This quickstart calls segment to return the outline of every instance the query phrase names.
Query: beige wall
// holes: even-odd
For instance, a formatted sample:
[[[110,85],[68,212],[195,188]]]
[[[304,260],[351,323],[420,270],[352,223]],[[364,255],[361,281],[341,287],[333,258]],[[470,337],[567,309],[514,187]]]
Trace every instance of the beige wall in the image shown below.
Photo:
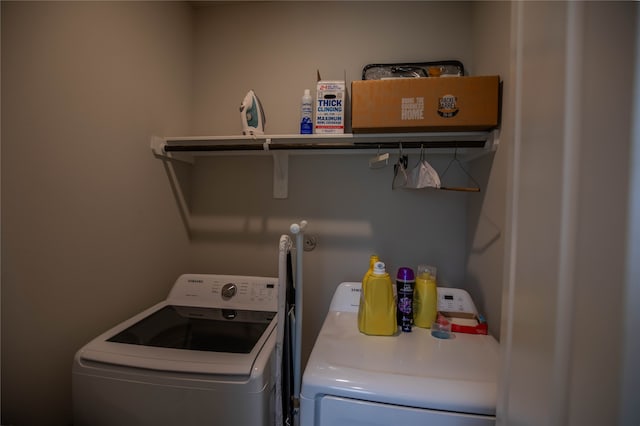
[[[318,248],[305,254],[305,304],[303,356],[307,358],[338,282],[361,279],[372,251],[382,255],[393,275],[398,267],[427,262],[437,265],[443,285],[468,287],[498,336],[501,257],[502,220],[504,159],[483,158],[473,170],[487,187],[478,194],[391,190],[392,168],[369,170],[368,155],[290,156],[289,199],[276,201],[272,196],[272,165],[270,157],[213,157],[199,160],[194,167],[174,165],[187,198],[191,226],[185,226],[171,189],[170,176],[173,168],[152,157],[148,147],[149,135],[241,134],[237,107],[248,89],[256,89],[267,112],[267,133],[296,133],[299,103],[304,88],[314,88],[317,68],[325,78],[359,79],[364,64],[380,62],[460,59],[471,74],[502,74],[505,29],[476,42],[478,36],[509,9],[496,3],[486,10],[465,2],[370,2],[196,3],[193,11],[183,3],[2,3],[2,150],[2,352],[2,421],[17,424],[69,424],[69,381],[72,353],[104,329],[164,297],[177,273],[185,272],[276,275],[278,237],[293,222],[307,218],[310,232],[318,235]],[[495,226],[498,230],[489,256],[468,253]],[[450,158],[428,151],[428,160],[442,171]],[[489,51],[502,62],[487,61]],[[492,50],[491,39],[504,43]],[[480,209],[492,222],[480,220]],[[466,279],[467,263],[474,272]],[[460,181],[462,172],[448,176]]]
[[[632,150],[633,109],[638,107],[632,88],[638,85],[636,65],[638,4],[630,2],[514,2],[517,30],[515,47],[519,55],[514,64],[517,83],[514,107],[516,121],[510,191],[510,246],[503,315],[508,319],[501,338],[504,372],[498,405],[498,425],[637,425],[640,413],[637,403],[638,365],[624,364],[623,352],[637,353],[638,340],[636,307],[629,307],[626,294],[636,294],[640,277],[632,265],[638,264],[628,230],[637,228],[637,216],[630,216],[629,195],[639,190],[630,185],[629,175],[639,166],[630,159]],[[615,76],[602,76],[601,64],[615,64]]]
[[[345,73],[348,81],[361,79],[363,65],[371,63],[449,59],[460,59],[473,73],[471,33],[471,5],[467,2],[322,2],[197,3],[196,26],[196,61],[194,71],[196,92],[194,98],[194,134],[239,134],[241,130],[237,108],[248,89],[254,89],[262,101],[267,114],[267,132],[273,134],[297,133],[300,97],[306,87],[315,92],[316,73],[319,69],[323,79],[343,79]]]
[[[29,425],[66,425],[71,423],[70,368],[74,352],[99,332],[165,297],[174,277],[185,270],[189,246],[164,169],[149,153],[149,135],[156,133],[186,133],[190,115],[192,23],[191,9],[184,4],[165,3],[33,2],[2,2],[2,383],[2,424]]]

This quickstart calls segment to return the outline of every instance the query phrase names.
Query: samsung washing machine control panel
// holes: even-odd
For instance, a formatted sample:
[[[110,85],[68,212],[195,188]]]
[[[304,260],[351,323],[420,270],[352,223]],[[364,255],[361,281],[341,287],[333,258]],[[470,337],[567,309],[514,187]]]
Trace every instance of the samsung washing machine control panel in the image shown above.
[[[172,305],[193,306],[261,311],[277,311],[278,293],[278,279],[265,277],[222,275],[196,274],[184,274],[178,278],[169,295],[167,302]]]

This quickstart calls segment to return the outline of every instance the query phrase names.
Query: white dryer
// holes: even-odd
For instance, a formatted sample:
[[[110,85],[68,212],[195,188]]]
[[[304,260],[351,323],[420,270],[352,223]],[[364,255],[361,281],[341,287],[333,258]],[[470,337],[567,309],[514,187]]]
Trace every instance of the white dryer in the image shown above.
[[[485,426],[495,424],[499,348],[497,341],[492,336],[456,333],[449,339],[439,339],[432,336],[428,330],[414,327],[412,332],[391,336],[366,336],[358,331],[357,316],[361,283],[342,283],[336,290],[328,313],[308,361],[302,381],[301,396],[301,426],[390,426],[394,425],[415,426],[419,425],[448,426]]]
[[[74,426],[102,426],[219,425],[260,426],[273,424],[275,358],[274,351],[276,335],[278,278],[219,275],[186,274],[179,277],[166,300],[125,321],[94,339],[76,353],[72,370]]]

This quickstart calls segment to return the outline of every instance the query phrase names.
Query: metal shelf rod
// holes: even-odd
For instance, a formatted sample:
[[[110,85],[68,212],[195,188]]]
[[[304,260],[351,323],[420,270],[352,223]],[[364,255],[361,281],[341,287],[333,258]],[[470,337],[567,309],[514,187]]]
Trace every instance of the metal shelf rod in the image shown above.
[[[316,142],[284,143],[280,142],[260,143],[236,144],[215,143],[211,144],[177,144],[179,143],[166,144],[163,148],[165,152],[210,152],[233,151],[264,151],[287,150],[327,150],[382,149],[407,148],[465,148],[484,148],[486,140],[465,140],[463,141],[422,141],[418,142],[414,141],[380,142]]]

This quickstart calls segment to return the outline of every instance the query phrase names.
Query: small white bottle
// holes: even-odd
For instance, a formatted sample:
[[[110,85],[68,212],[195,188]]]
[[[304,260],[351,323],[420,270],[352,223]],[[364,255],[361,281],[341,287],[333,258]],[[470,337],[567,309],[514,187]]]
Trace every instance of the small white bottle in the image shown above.
[[[312,98],[310,94],[310,89],[305,89],[301,101],[300,134],[313,134],[313,102]]]

